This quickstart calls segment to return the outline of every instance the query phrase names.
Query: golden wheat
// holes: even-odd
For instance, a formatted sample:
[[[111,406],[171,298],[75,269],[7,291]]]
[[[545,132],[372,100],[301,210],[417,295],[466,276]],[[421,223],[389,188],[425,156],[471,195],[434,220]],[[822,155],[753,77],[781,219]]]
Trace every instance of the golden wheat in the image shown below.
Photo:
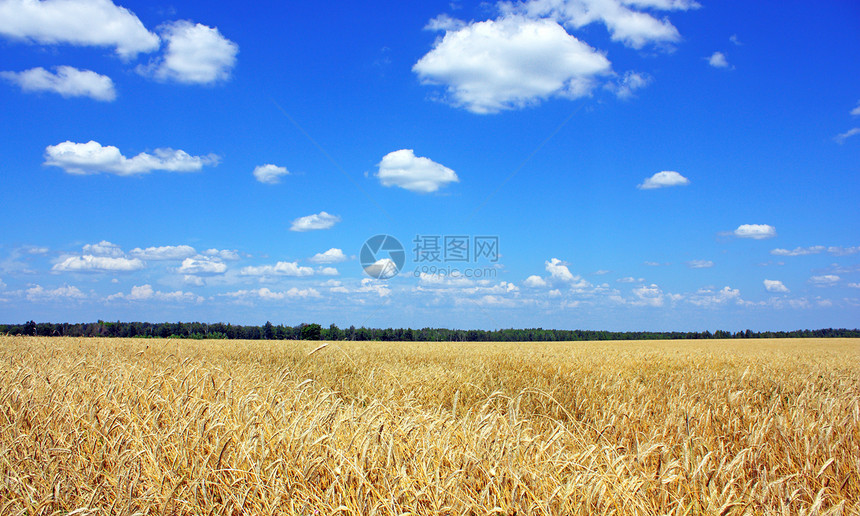
[[[555,514],[857,514],[860,510],[860,339],[565,343],[318,343],[271,341],[203,341],[0,337],[0,514],[381,514]]]

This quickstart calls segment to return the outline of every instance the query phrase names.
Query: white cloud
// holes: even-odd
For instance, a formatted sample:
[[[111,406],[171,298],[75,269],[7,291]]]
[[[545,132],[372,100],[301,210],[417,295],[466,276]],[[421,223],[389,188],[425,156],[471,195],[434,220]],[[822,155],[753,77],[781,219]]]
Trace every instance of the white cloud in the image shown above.
[[[117,97],[113,81],[108,77],[89,70],[82,70],[69,66],[57,66],[55,74],[41,67],[34,68],[20,72],[0,71],[0,76],[17,85],[25,92],[53,92],[65,97],[88,97],[101,101],[113,101]]]
[[[550,260],[545,262],[546,271],[550,273],[551,278],[566,282],[571,282],[580,278],[572,274],[566,264],[557,258],[553,258]]]
[[[286,291],[277,292],[264,287],[258,289],[242,290],[221,294],[223,296],[236,298],[240,299],[251,298],[255,297],[267,301],[275,301],[288,299],[305,298],[317,298],[321,297],[318,291],[312,288],[300,289],[293,287]]]
[[[183,172],[198,171],[204,166],[218,164],[218,157],[212,154],[205,156],[192,156],[184,151],[167,148],[155,149],[154,154],[142,153],[128,159],[114,146],[102,146],[99,142],[77,143],[66,141],[60,144],[48,146],[45,153],[45,165],[60,167],[68,173],[79,175],[94,174],[102,172],[125,176],[148,173],[154,170],[160,170],[174,172]]]
[[[58,272],[113,271],[120,271],[124,272],[140,270],[144,268],[144,264],[140,259],[136,258],[130,259],[122,257],[99,256],[89,255],[86,254],[81,256],[71,256],[61,259],[61,261],[53,265],[52,270]]]
[[[209,257],[201,255],[185,258],[180,267],[176,270],[181,274],[193,275],[204,274],[222,274],[227,271],[227,266],[217,258]]]
[[[834,140],[841,145],[845,142],[845,140],[860,133],[860,128],[855,127],[849,130],[834,137]]]
[[[687,267],[694,269],[706,268],[710,268],[714,266],[714,262],[709,260],[692,260],[687,262]]]
[[[232,261],[239,260],[239,253],[235,250],[220,250],[213,248],[205,250],[202,254],[205,256],[214,257],[219,259]]]
[[[138,248],[133,249],[128,253],[131,255],[147,261],[174,260],[179,260],[196,255],[196,251],[193,247],[186,245],[180,245],[178,246],[169,246],[149,247],[144,249]]]
[[[635,9],[640,8],[655,10],[686,10],[698,8],[699,4],[691,1],[653,0],[532,0],[515,4],[509,3],[505,6],[506,11],[521,13],[531,17],[548,16],[570,27],[577,29],[593,23],[603,23],[610,33],[613,41],[621,42],[627,46],[638,49],[650,44],[666,45],[680,41],[681,37],[678,31],[667,18],[659,19],[652,15]]]
[[[99,256],[122,257],[124,253],[119,246],[110,242],[104,240],[96,244],[88,244],[83,246],[82,250],[84,254]]]
[[[622,283],[636,283],[644,281],[644,278],[624,277],[616,280],[617,282]]]
[[[276,184],[280,182],[280,176],[289,175],[288,170],[284,167],[277,166],[272,164],[267,164],[258,166],[254,169],[253,174],[257,181],[266,184]]]
[[[690,184],[690,180],[675,171],[661,171],[646,179],[637,188],[645,190],[676,186],[684,186]]]
[[[349,259],[340,248],[331,248],[323,253],[318,253],[308,260],[313,263],[324,264],[340,263]]]
[[[278,261],[275,265],[251,266],[245,267],[241,269],[240,274],[244,276],[296,276],[296,277],[313,275],[314,272],[312,268],[304,266],[299,266],[297,262],[290,262]]]
[[[44,44],[67,44],[85,46],[115,47],[117,55],[125,59],[135,58],[138,53],[157,50],[160,43],[159,37],[147,30],[137,16],[127,9],[114,4],[109,0],[0,0],[0,34],[9,38]]]
[[[740,238],[765,239],[776,237],[776,231],[774,227],[766,224],[743,224],[731,233]]]
[[[764,279],[763,283],[765,287],[768,292],[781,293],[786,293],[790,291],[781,281],[777,280],[772,280]]]
[[[845,247],[835,246],[831,246],[827,248],[828,253],[838,256],[844,256],[854,254],[860,252],[860,246]]]
[[[389,153],[379,162],[377,176],[384,187],[397,186],[414,192],[427,193],[432,193],[448,183],[460,181],[457,174],[452,170],[425,157],[417,157],[412,149],[403,149]]]
[[[434,31],[456,31],[461,29],[467,25],[464,21],[453,18],[448,15],[443,13],[430,20],[424,28],[425,30]]]
[[[858,105],[854,108],[851,110],[850,114],[854,116],[860,116],[860,101],[858,101]]]
[[[388,279],[395,276],[398,272],[397,266],[393,260],[389,258],[382,258],[370,265],[365,266],[364,269],[370,276],[380,279]]]
[[[535,288],[540,288],[550,286],[544,279],[537,275],[532,275],[524,280],[524,285],[528,287]]]
[[[830,274],[826,275],[813,276],[808,280],[812,283],[818,286],[831,286],[836,284],[841,278],[837,275]]]
[[[238,45],[226,38],[215,28],[186,21],[176,21],[160,26],[162,37],[168,42],[164,56],[146,66],[138,67],[138,71],[145,75],[151,75],[159,80],[191,84],[208,84],[228,79],[235,64],[238,51]]]
[[[361,280],[361,287],[355,290],[355,292],[362,293],[374,293],[381,297],[387,297],[391,292],[386,283],[381,280],[386,278],[382,277],[380,280],[370,278],[365,278]]]
[[[588,95],[597,84],[597,77],[611,73],[611,64],[603,54],[569,34],[555,21],[544,19],[531,19],[516,15],[509,15],[496,20],[470,23],[458,29],[449,29],[444,36],[434,44],[434,48],[412,67],[424,84],[436,84],[445,86],[449,103],[476,113],[483,114],[524,107],[554,96],[569,98],[576,98]]]
[[[183,278],[183,282],[187,284],[200,287],[205,286],[205,280],[200,277],[192,275],[184,275]]]
[[[740,293],[739,289],[733,289],[727,286],[716,292],[712,288],[699,289],[695,295],[690,296],[687,300],[694,305],[704,307],[709,307],[726,304],[730,301],[741,302]]]
[[[0,290],[4,290],[5,289],[7,285],[0,279]]]
[[[301,232],[313,230],[320,230],[329,229],[342,220],[339,216],[332,215],[324,211],[323,211],[318,214],[314,214],[298,218],[293,221],[290,230],[293,231]]]
[[[709,65],[716,68],[727,68],[730,66],[725,55],[721,52],[714,52],[708,59]]]
[[[729,41],[735,45],[738,46],[742,46],[742,42],[741,42],[736,34],[734,34],[729,37]]]
[[[339,275],[339,271],[336,268],[332,267],[323,267],[317,269],[317,273],[321,275],[328,276],[335,276]]]
[[[792,250],[777,248],[770,251],[771,255],[784,256],[798,256],[805,255],[818,254],[822,252],[826,249],[824,246],[811,246],[809,247],[797,247]]]
[[[648,85],[651,81],[651,77],[643,73],[628,71],[623,74],[620,78],[613,82],[608,83],[606,87],[620,98],[625,99],[634,96],[636,91]]]
[[[77,287],[65,285],[52,290],[48,290],[39,285],[37,285],[26,290],[26,298],[31,301],[38,301],[68,299],[81,299],[87,297]]]
[[[116,299],[124,299],[132,301],[141,301],[154,300],[171,302],[201,302],[205,299],[193,293],[180,291],[168,292],[155,291],[149,284],[138,286],[133,286],[129,294],[118,293],[107,297],[107,301],[112,301]]]
[[[664,305],[664,295],[662,290],[655,284],[647,285],[649,286],[644,285],[633,289],[633,293],[636,297],[635,301],[631,302],[632,305],[637,306],[648,306],[659,307]]]
[[[851,288],[860,288],[860,283],[848,283],[847,286]]]

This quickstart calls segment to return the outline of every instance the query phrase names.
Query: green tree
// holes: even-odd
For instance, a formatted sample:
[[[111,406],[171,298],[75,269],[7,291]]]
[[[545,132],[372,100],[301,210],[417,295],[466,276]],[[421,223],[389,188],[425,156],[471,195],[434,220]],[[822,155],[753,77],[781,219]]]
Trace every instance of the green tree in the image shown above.
[[[320,340],[322,330],[320,324],[308,324],[303,326],[301,330],[301,336],[303,340]]]

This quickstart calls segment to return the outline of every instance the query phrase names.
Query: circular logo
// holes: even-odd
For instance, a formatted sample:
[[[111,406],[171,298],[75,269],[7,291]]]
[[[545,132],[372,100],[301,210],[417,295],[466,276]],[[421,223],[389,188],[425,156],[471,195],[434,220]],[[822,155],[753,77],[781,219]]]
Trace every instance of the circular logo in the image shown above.
[[[405,264],[405,251],[401,243],[395,237],[388,235],[376,235],[365,241],[360,252],[360,262],[365,272],[371,277],[378,279],[389,279],[398,274]]]

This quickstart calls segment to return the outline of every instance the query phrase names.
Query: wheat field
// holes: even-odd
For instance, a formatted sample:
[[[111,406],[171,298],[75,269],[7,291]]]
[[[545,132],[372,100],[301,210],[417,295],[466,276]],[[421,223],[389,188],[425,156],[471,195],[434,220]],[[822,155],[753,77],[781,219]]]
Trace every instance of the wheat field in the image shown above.
[[[830,339],[537,343],[425,343],[157,340],[0,337],[0,515],[166,514],[547,515],[590,514],[795,514],[860,514],[860,339]]]

